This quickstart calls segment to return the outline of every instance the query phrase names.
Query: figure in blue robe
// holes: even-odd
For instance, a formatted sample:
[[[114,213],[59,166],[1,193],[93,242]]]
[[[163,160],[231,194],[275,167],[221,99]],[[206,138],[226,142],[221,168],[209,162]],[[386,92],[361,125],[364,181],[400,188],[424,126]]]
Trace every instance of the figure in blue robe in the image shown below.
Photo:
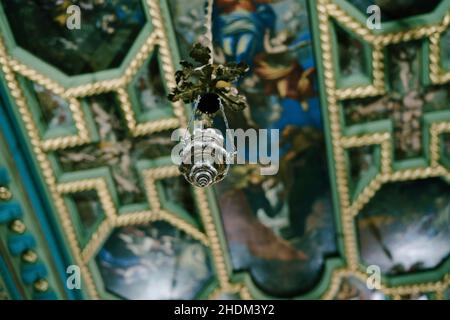
[[[275,27],[276,17],[274,10],[268,3],[274,1],[268,0],[249,0],[243,1],[221,0],[216,0],[214,9],[213,26],[214,38],[219,46],[223,49],[225,56],[228,61],[244,62],[251,66],[255,55],[263,50],[263,43],[264,35],[267,30],[273,31]]]

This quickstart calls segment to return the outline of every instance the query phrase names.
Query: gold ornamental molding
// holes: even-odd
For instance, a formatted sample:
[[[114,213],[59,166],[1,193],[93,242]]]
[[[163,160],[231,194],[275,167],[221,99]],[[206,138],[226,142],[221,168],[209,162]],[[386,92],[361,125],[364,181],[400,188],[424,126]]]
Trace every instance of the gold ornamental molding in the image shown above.
[[[83,111],[79,99],[104,93],[116,93],[129,130],[133,137],[148,135],[165,130],[187,125],[185,106],[181,103],[172,103],[174,118],[139,123],[133,110],[127,88],[141,67],[157,47],[165,82],[169,88],[175,86],[175,65],[168,39],[166,17],[162,12],[160,0],[146,0],[144,6],[149,13],[153,29],[122,74],[117,78],[91,82],[73,87],[65,87],[32,67],[18,60],[8,52],[3,39],[0,39],[0,65],[12,99],[19,114],[30,141],[33,152],[41,171],[75,262],[80,267],[84,286],[90,298],[95,299],[101,298],[98,285],[88,264],[115,227],[146,224],[153,221],[165,221],[184,232],[210,249],[218,284],[211,297],[227,292],[243,292],[243,296],[247,297],[241,285],[231,285],[225,262],[224,256],[205,191],[200,189],[195,189],[195,197],[205,232],[177,215],[164,209],[155,184],[159,180],[179,176],[177,166],[167,165],[141,170],[146,190],[149,210],[124,213],[119,212],[105,177],[60,182],[49,157],[49,152],[87,144],[94,142],[87,125],[86,115]],[[77,131],[77,135],[44,139],[41,135],[26,98],[18,80],[18,76],[27,78],[69,102]],[[78,238],[70,212],[64,200],[64,196],[93,189],[97,194],[106,217],[83,247]]]
[[[334,298],[339,290],[343,277],[352,276],[364,282],[368,279],[368,275],[361,271],[354,220],[360,211],[383,185],[390,182],[423,179],[433,177],[443,177],[450,180],[450,172],[440,162],[440,134],[450,131],[450,121],[440,121],[434,122],[429,125],[430,142],[427,150],[430,160],[426,166],[403,169],[394,169],[394,161],[392,157],[393,139],[391,132],[383,132],[367,133],[360,135],[348,135],[341,124],[340,113],[340,100],[381,96],[385,94],[384,63],[383,51],[386,46],[420,39],[429,41],[429,61],[430,79],[432,84],[444,84],[450,82],[450,71],[442,70],[440,58],[440,43],[441,35],[450,27],[450,11],[445,13],[438,23],[425,25],[404,31],[397,32],[379,33],[369,29],[366,25],[350,15],[338,4],[330,0],[317,0],[316,6],[318,17],[318,30],[320,41],[320,56],[323,67],[323,75],[327,109],[327,115],[330,125],[331,143],[334,160],[341,224],[343,228],[345,257],[347,262],[346,267],[334,270],[331,283],[323,298],[328,299]],[[337,77],[335,72],[336,68],[333,58],[333,44],[331,31],[332,19],[361,38],[371,46],[372,81],[370,85],[338,89],[336,82]],[[352,202],[346,168],[345,152],[348,148],[365,146],[378,145],[381,151],[380,168],[379,172],[357,196]],[[442,298],[446,289],[450,284],[450,276],[448,274],[438,281],[418,284],[389,287],[383,282],[380,291],[395,299],[399,299],[403,294],[434,292],[438,298]]]
[[[34,154],[41,171],[75,262],[80,266],[84,284],[89,297],[95,299],[102,298],[89,265],[95,254],[114,228],[131,225],[139,225],[162,220],[183,231],[210,249],[218,286],[208,297],[216,298],[225,293],[234,293],[245,299],[252,298],[249,288],[242,284],[231,283],[223,248],[206,192],[201,189],[193,189],[204,231],[185,220],[163,208],[162,201],[155,184],[160,180],[178,176],[177,167],[168,165],[141,170],[150,209],[127,213],[119,213],[107,181],[104,177],[70,181],[60,181],[49,156],[50,152],[87,144],[93,141],[80,101],[83,98],[109,92],[116,94],[129,131],[134,138],[187,125],[187,116],[183,103],[172,103],[174,116],[163,120],[139,122],[133,109],[127,87],[157,46],[165,81],[168,87],[173,87],[175,66],[169,43],[165,18],[161,11],[160,0],[145,0],[153,29],[121,75],[116,78],[91,82],[71,87],[66,87],[12,56],[6,48],[4,41],[0,38],[0,64],[4,78],[28,136]],[[354,220],[358,213],[384,183],[434,177],[445,177],[450,180],[450,172],[440,164],[440,135],[450,131],[450,121],[433,122],[429,127],[430,135],[429,153],[430,163],[425,167],[397,170],[393,169],[391,132],[368,133],[363,135],[344,135],[339,116],[339,104],[341,100],[385,95],[384,62],[383,50],[387,45],[419,39],[429,39],[430,80],[434,84],[445,84],[450,82],[450,71],[441,69],[440,41],[442,33],[450,27],[450,12],[444,15],[441,22],[395,33],[377,34],[350,15],[338,5],[329,0],[318,0],[315,4],[318,13],[320,44],[328,114],[339,197],[340,217],[343,228],[345,254],[347,266],[333,270],[331,282],[322,298],[331,299],[335,296],[344,277],[353,276],[365,282],[367,275],[360,270]],[[330,32],[330,18],[334,19],[372,45],[372,61],[373,79],[370,85],[337,90],[332,55],[332,44]],[[77,131],[77,135],[43,139],[18,80],[19,76],[30,80],[68,101]],[[345,165],[345,152],[348,148],[379,144],[381,151],[381,171],[362,191],[355,200],[351,201]],[[80,243],[68,208],[64,200],[66,195],[89,190],[96,190],[106,217],[85,246]],[[399,298],[403,295],[420,292],[435,292],[438,298],[442,298],[446,289],[450,284],[450,277],[448,273],[440,281],[394,287],[388,287],[383,282],[381,291],[394,298]]]

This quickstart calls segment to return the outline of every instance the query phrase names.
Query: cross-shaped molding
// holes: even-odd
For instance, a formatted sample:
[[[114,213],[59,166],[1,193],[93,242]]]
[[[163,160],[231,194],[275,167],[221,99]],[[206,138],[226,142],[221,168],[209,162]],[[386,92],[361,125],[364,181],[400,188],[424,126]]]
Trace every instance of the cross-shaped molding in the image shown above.
[[[381,131],[349,133],[341,119],[341,101],[360,98],[377,97],[387,94],[385,80],[384,49],[389,45],[403,43],[417,40],[428,41],[430,84],[439,85],[450,83],[450,70],[444,70],[441,63],[440,44],[441,35],[450,27],[450,2],[444,2],[429,16],[434,22],[424,22],[420,25],[409,29],[395,30],[394,23],[383,24],[382,30],[371,30],[366,26],[364,14],[351,16],[346,9],[348,4],[341,0],[319,0],[315,5],[317,12],[318,38],[320,45],[321,68],[323,73],[323,86],[326,105],[326,117],[329,122],[330,144],[333,155],[341,222],[344,236],[344,247],[347,266],[334,270],[331,285],[324,297],[333,298],[338,290],[344,276],[352,275],[364,281],[369,277],[361,271],[354,220],[361,210],[384,184],[392,182],[413,180],[434,177],[442,177],[450,180],[450,171],[440,162],[440,134],[450,131],[450,114],[446,111],[438,114],[424,116],[424,130],[429,145],[424,147],[427,160],[426,164],[414,167],[397,168],[393,159],[393,134],[389,131]],[[371,75],[371,84],[341,88],[337,86],[336,60],[333,54],[336,50],[332,35],[332,26],[335,21],[371,46]],[[380,169],[372,179],[353,200],[350,190],[345,153],[348,149],[362,146],[380,146]],[[442,297],[444,291],[450,284],[449,274],[444,275],[440,280],[424,284],[392,286],[385,280],[382,285],[381,291],[395,298],[411,292],[436,292],[438,297]]]
[[[177,167],[169,163],[154,165],[144,164],[139,172],[144,182],[149,209],[133,212],[119,213],[115,197],[115,188],[108,175],[103,175],[81,179],[62,177],[58,176],[49,155],[50,152],[88,144],[94,142],[96,138],[89,128],[88,122],[79,99],[106,93],[116,94],[129,132],[133,137],[146,136],[154,133],[187,125],[187,114],[183,103],[172,103],[174,117],[140,122],[133,109],[129,93],[129,88],[137,74],[152,54],[157,50],[164,79],[168,88],[175,87],[175,63],[174,50],[170,44],[175,39],[169,39],[170,25],[167,4],[164,0],[143,0],[150,21],[143,27],[148,29],[144,39],[129,59],[125,59],[118,75],[104,79],[98,79],[94,75],[90,80],[78,81],[81,77],[70,77],[60,74],[57,81],[41,70],[15,56],[15,49],[9,47],[5,39],[0,39],[0,63],[5,81],[8,86],[10,97],[14,103],[23,126],[28,135],[30,144],[52,200],[53,204],[76,264],[80,266],[83,281],[89,297],[95,299],[101,298],[98,284],[94,279],[90,264],[103,243],[115,228],[125,226],[146,224],[153,221],[165,221],[197,240],[210,249],[218,284],[211,297],[217,296],[224,292],[242,292],[242,297],[250,297],[241,285],[232,285],[230,281],[222,247],[212,214],[207,194],[204,190],[194,189],[194,194],[204,232],[197,226],[164,208],[162,197],[157,190],[156,184],[161,180],[179,176]],[[23,77],[40,85],[52,93],[68,101],[77,132],[75,135],[46,138],[40,132],[18,78]],[[71,214],[64,197],[84,191],[95,191],[106,216],[84,246],[79,241]]]

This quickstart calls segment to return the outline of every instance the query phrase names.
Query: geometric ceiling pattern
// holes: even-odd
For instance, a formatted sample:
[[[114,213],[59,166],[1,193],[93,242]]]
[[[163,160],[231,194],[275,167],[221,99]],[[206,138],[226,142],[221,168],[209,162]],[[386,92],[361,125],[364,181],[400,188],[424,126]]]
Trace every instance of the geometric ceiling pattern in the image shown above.
[[[202,0],[180,5],[193,6],[183,18],[176,19],[179,1],[171,0],[143,0],[136,4],[115,0],[120,12],[102,3],[87,13],[84,35],[53,29],[38,47],[22,37],[29,32],[40,32],[10,21],[14,3],[2,4],[0,18],[0,55],[1,77],[11,109],[42,185],[42,196],[50,203],[51,213],[72,263],[80,266],[83,299],[193,299],[198,298],[263,299],[267,298],[330,299],[413,299],[421,297],[444,299],[450,285],[448,212],[450,173],[450,59],[443,48],[450,35],[450,1],[443,1],[420,16],[402,17],[404,23],[384,19],[381,30],[368,29],[365,16],[352,1],[332,0],[251,1],[251,7],[274,10],[281,21],[267,23],[266,33],[256,32],[261,38],[233,47],[234,35],[216,41],[220,59],[241,59],[251,65],[251,71],[241,85],[251,104],[243,120],[237,116],[230,121],[231,125],[280,129],[290,149],[282,151],[280,175],[265,181],[252,166],[235,166],[226,180],[216,188],[202,189],[189,186],[170,159],[172,130],[187,126],[191,108],[179,102],[169,103],[165,96],[176,83],[174,74],[185,48],[203,31]],[[39,10],[38,20],[48,16],[48,29],[64,22],[60,8],[46,10],[31,6],[21,12],[24,18]],[[376,264],[382,269],[381,288],[367,290],[367,267]],[[232,12],[227,1],[216,0],[217,9]],[[289,5],[295,6],[298,16],[285,14]],[[277,30],[277,25],[287,26],[294,34]],[[283,116],[299,123],[285,125]],[[273,115],[258,106],[268,104]],[[280,71],[279,61],[291,64]],[[286,116],[279,107],[293,110]],[[401,200],[410,201],[410,205],[399,206]],[[0,276],[0,296],[4,286]],[[300,43],[284,45],[287,40]],[[418,231],[408,225],[419,225]],[[403,253],[414,252],[414,258]]]
[[[12,99],[29,139],[30,147],[33,151],[43,179],[46,183],[46,189],[51,198],[61,226],[75,262],[80,267],[83,283],[90,298],[100,298],[100,292],[104,292],[95,264],[95,255],[113,230],[120,227],[146,224],[155,221],[165,221],[184,232],[207,248],[212,248],[221,286],[227,288],[227,278],[224,274],[222,260],[218,246],[217,236],[208,207],[205,192],[201,190],[194,190],[204,225],[201,232],[198,223],[191,218],[166,210],[156,185],[159,181],[179,175],[177,168],[168,161],[160,163],[146,161],[139,163],[139,171],[145,186],[147,203],[135,207],[131,206],[119,208],[116,185],[109,170],[105,168],[97,168],[75,173],[63,171],[54,154],[59,151],[100,142],[103,138],[100,131],[93,127],[94,121],[85,105],[89,103],[85,98],[110,93],[116,94],[119,107],[123,113],[126,127],[132,138],[146,136],[186,124],[186,116],[183,104],[174,103],[167,115],[147,114],[148,120],[133,110],[130,100],[134,77],[152,54],[157,51],[161,72],[168,87],[173,87],[175,83],[174,74],[175,69],[173,61],[178,60],[175,51],[169,42],[167,34],[167,7],[157,1],[148,1],[143,4],[149,20],[143,27],[135,42],[130,48],[120,67],[112,72],[95,73],[87,77],[82,75],[69,77],[57,70],[49,69],[46,64],[23,50],[17,48],[13,40],[3,39],[0,48],[3,73]],[[25,79],[45,89],[51,94],[67,102],[73,122],[73,128],[51,128],[39,122],[40,118],[35,116],[39,112],[31,108],[39,108],[28,95],[21,79]],[[105,215],[84,243],[80,238],[79,225],[77,218],[80,212],[68,198],[91,191],[95,194]],[[10,54],[19,50],[19,57]]]
[[[321,77],[324,93],[323,101],[327,108],[326,116],[329,125],[330,141],[336,178],[335,182],[339,198],[340,218],[344,236],[344,249],[346,260],[346,268],[334,270],[332,284],[328,293],[331,297],[338,290],[343,278],[349,275],[365,281],[368,277],[361,254],[361,244],[358,244],[358,229],[357,220],[373,197],[389,184],[438,177],[449,181],[450,173],[443,155],[442,135],[450,130],[449,98],[443,106],[426,113],[418,97],[407,97],[410,92],[424,94],[441,89],[446,90],[450,81],[450,71],[443,68],[440,50],[440,38],[450,27],[449,3],[444,1],[433,14],[428,15],[422,20],[412,18],[405,24],[384,23],[382,30],[371,30],[365,25],[366,17],[358,12],[354,12],[344,1],[319,0],[315,6],[317,38],[320,43],[320,54],[323,76]],[[433,281],[417,284],[408,284],[413,280],[400,277],[384,277],[381,291],[396,298],[415,293],[435,293],[442,298],[445,290],[449,284],[450,278],[447,263],[441,265],[440,275]],[[352,123],[346,115],[353,102],[360,110],[366,107],[363,117],[370,113],[381,114],[376,104],[389,106],[390,99],[400,96],[406,108],[419,101],[416,114],[421,125],[408,130],[400,126],[408,126],[408,122],[402,122],[397,131],[394,115],[367,117],[366,121]],[[359,42],[369,51],[361,53],[367,70],[345,74],[345,65],[340,64],[336,32],[337,25]],[[418,65],[422,78],[417,80],[413,88],[407,82],[403,88],[406,92],[398,92],[395,80],[400,83],[403,79],[395,79],[397,71],[401,76],[405,69],[395,67],[394,55],[391,50],[419,50],[422,59]],[[350,161],[347,152],[352,149],[375,146],[379,150],[372,162],[373,167],[366,170],[352,189],[347,169]],[[402,139],[403,131],[410,140],[416,132],[419,136],[416,143],[408,143],[399,146],[395,140]],[[410,156],[403,155],[414,148],[418,149]],[[406,49],[401,47],[413,43],[414,47]],[[403,116],[407,115],[405,110]]]

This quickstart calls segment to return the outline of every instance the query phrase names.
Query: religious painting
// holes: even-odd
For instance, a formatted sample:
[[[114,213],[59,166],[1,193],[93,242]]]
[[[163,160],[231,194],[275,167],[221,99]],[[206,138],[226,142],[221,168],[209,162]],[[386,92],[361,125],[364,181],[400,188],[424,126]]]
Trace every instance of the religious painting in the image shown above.
[[[193,299],[211,282],[212,276],[211,264],[208,251],[203,245],[189,236],[165,222],[154,222],[142,227],[125,227],[115,230],[98,254],[96,260],[107,291],[123,298],[130,299]]]
[[[239,83],[239,90],[246,95],[250,106],[242,115],[228,113],[231,128],[278,129],[280,136],[280,151],[279,170],[275,176],[260,176],[260,166],[256,164],[237,165],[232,168],[228,177],[215,188],[234,272],[244,271],[249,273],[257,286],[269,295],[284,297],[294,296],[313,288],[320,280],[326,258],[336,254],[336,238],[333,209],[328,172],[324,134],[316,80],[316,72],[305,1],[288,0],[274,1],[215,1],[213,18],[214,60],[245,62],[251,69]],[[175,28],[178,33],[180,50],[186,54],[190,44],[199,40],[205,28],[197,21],[204,15],[202,1],[183,2],[170,1]]]
[[[53,156],[60,169],[64,172],[72,172],[78,170],[88,170],[104,166],[111,168],[112,176],[118,187],[119,198],[122,205],[141,203],[145,201],[145,192],[134,163],[143,159],[153,159],[169,155],[175,142],[170,140],[170,133],[165,131],[155,134],[152,138],[143,137],[135,139],[129,136],[124,121],[121,116],[116,97],[110,94],[106,94],[88,98],[85,102],[89,107],[99,131],[100,141],[79,147],[71,148],[55,152]]]
[[[0,80],[2,88],[0,114],[0,299],[29,299],[266,299],[407,300],[450,299],[449,275],[450,257],[450,0],[213,0],[211,26],[205,11],[208,1],[202,0],[0,0]],[[233,163],[224,180],[205,189],[195,188],[193,179],[185,179],[171,156],[175,144],[172,133],[189,122],[194,105],[169,98],[174,85],[185,82],[177,71],[186,66],[193,43],[209,44],[205,32],[212,29],[212,56],[215,66],[229,62],[248,64],[248,71],[236,82],[207,78],[201,93],[220,89],[245,95],[249,106],[240,112],[224,109],[228,121],[207,121],[224,134],[226,128],[256,131],[258,144],[251,146],[249,136],[235,157],[245,163]],[[66,267],[79,267],[81,289],[67,289]],[[69,8],[75,4],[81,11],[81,29],[68,29]],[[375,30],[367,24],[371,4],[380,7],[381,29]],[[194,68],[193,75],[215,74],[222,68]],[[279,132],[279,158],[271,143],[271,132]],[[257,161],[265,151],[273,163],[266,165]],[[264,130],[268,130],[267,150],[261,152]],[[197,46],[197,57],[210,57]],[[236,64],[235,70],[245,70],[244,64]],[[263,167],[274,174],[263,174]]]
[[[41,59],[69,75],[75,75],[111,69],[119,66],[145,23],[145,14],[140,1],[115,0],[102,1],[34,0],[13,0],[2,2],[4,12],[13,31],[17,42],[20,46]],[[82,28],[70,29],[66,27],[68,8],[72,5],[77,5],[82,15]]]
[[[421,271],[437,267],[449,256],[450,250],[450,186],[445,182],[439,179],[429,179],[411,182],[402,182],[384,185],[359,214],[357,222],[359,235],[359,242],[362,261],[367,265],[378,265],[385,275],[396,275]]]

